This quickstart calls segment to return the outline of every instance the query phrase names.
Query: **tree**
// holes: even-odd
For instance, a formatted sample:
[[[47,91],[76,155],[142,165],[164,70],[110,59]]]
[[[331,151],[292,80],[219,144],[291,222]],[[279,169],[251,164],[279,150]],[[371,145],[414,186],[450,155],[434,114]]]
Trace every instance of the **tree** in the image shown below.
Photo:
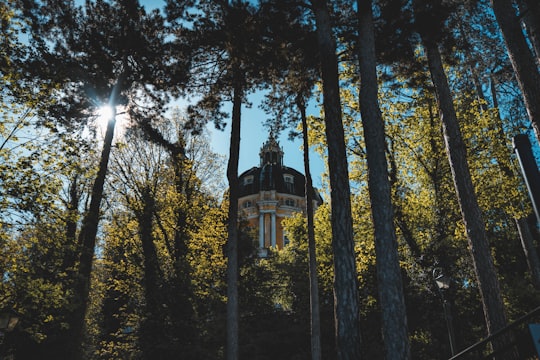
[[[535,131],[537,139],[540,141],[540,100],[540,73],[533,57],[522,30],[511,0],[491,0],[492,6],[506,44],[510,60],[516,76],[522,94],[529,118]]]
[[[328,148],[332,209],[332,229],[334,260],[334,282],[336,337],[338,359],[360,359],[360,334],[358,312],[358,299],[355,262],[354,257],[349,178],[339,94],[338,68],[335,42],[331,22],[330,12],[327,1],[311,0],[312,9],[315,16],[321,63],[326,134]]]
[[[359,20],[359,37],[358,48],[361,84],[360,91],[360,105],[366,148],[369,188],[374,226],[377,261],[377,272],[379,295],[383,321],[383,335],[386,357],[394,359],[410,359],[406,310],[404,300],[396,238],[393,219],[393,211],[385,150],[385,131],[380,109],[378,103],[378,84],[376,72],[376,62],[374,32],[372,21],[372,2],[359,0],[357,3]]]
[[[304,171],[306,175],[305,188],[309,268],[310,290],[311,352],[312,360],[320,360],[322,355],[321,342],[321,328],[319,292],[314,225],[314,198],[315,192],[312,181],[309,156],[309,130],[305,104],[311,100],[313,84],[318,78],[318,56],[316,48],[312,46],[315,34],[310,28],[300,23],[296,23],[296,19],[302,16],[303,7],[293,8],[289,5],[268,4],[263,10],[263,15],[268,18],[271,25],[271,46],[277,54],[269,81],[273,90],[267,95],[263,108],[274,115],[270,125],[272,133],[277,133],[284,128],[291,126],[296,128],[300,127],[303,144]],[[287,19],[285,27],[280,23],[274,23],[271,19],[277,17]],[[297,135],[293,130],[290,136]]]
[[[1,270],[6,279],[2,286],[3,294],[0,304],[2,308],[16,309],[23,319],[20,325],[21,332],[17,333],[5,348],[12,347],[16,355],[22,357],[57,357],[63,354],[65,330],[69,320],[70,299],[74,278],[74,260],[77,256],[77,243],[72,230],[72,223],[77,221],[79,209],[78,203],[86,198],[86,178],[81,174],[85,161],[84,156],[79,157],[77,152],[86,150],[84,145],[48,134],[49,140],[34,138],[30,144],[41,149],[39,157],[34,155],[28,158],[12,152],[13,160],[28,164],[28,168],[16,171],[9,162],[4,164],[6,179],[3,184],[11,202],[3,213],[2,251],[7,261]],[[17,188],[11,181],[20,176]],[[74,144],[80,145],[80,149],[72,148]],[[71,191],[65,191],[68,183]]]
[[[173,64],[170,75],[162,71],[165,58],[163,52],[164,35],[161,16],[156,12],[147,15],[136,0],[127,2],[87,2],[84,10],[69,3],[42,4],[35,2],[24,3],[23,13],[33,21],[30,42],[36,50],[23,63],[26,79],[34,79],[59,89],[51,94],[57,98],[52,106],[42,106],[41,113],[54,118],[60,123],[74,125],[104,104],[108,104],[114,112],[107,126],[100,163],[92,191],[90,206],[84,217],[79,235],[80,251],[77,279],[74,289],[74,307],[69,344],[74,357],[79,357],[80,344],[83,334],[84,315],[87,307],[92,266],[105,180],[114,132],[116,114],[120,105],[130,109],[130,114],[136,119],[137,100],[152,100],[150,108],[161,110],[164,102],[154,95],[167,87],[173,87],[183,80],[181,73],[174,70],[178,62]],[[171,76],[177,76],[175,85],[171,86]],[[53,74],[50,69],[63,69]]]
[[[139,281],[145,277],[142,269],[141,248],[137,234],[137,225],[133,215],[121,208],[120,204],[116,204],[114,213],[103,227],[105,236],[107,240],[104,246],[102,259],[97,259],[93,287],[93,302],[94,306],[89,308],[89,322],[97,328],[91,339],[94,350],[92,358],[99,359],[142,357],[142,349],[145,345],[145,339],[139,339],[140,326],[146,314],[141,308],[144,303],[144,282]]]
[[[540,7],[537,2],[530,0],[522,0],[517,2],[518,7],[520,14],[521,21],[527,33],[535,55],[537,64],[540,64],[540,27],[538,21],[540,18]]]
[[[478,204],[467,161],[467,156],[455,110],[452,97],[444,69],[436,38],[430,32],[433,26],[444,19],[431,16],[433,9],[416,3],[415,11],[417,28],[420,34],[427,58],[428,65],[434,87],[443,128],[445,145],[452,172],[453,179],[467,233],[470,248],[473,256],[476,275],[483,304],[484,314],[489,334],[506,326],[506,316],[496,272],[490,250],[484,223],[482,219],[482,213]],[[503,344],[494,342],[495,348],[501,348]]]
[[[238,188],[238,166],[240,146],[241,109],[247,92],[252,89],[260,78],[261,69],[265,68],[261,51],[263,44],[258,26],[257,9],[246,1],[226,1],[217,3],[204,1],[195,2],[191,14],[193,21],[193,30],[188,37],[191,46],[196,49],[193,61],[194,65],[195,81],[193,85],[202,96],[197,105],[188,109],[188,116],[195,130],[212,119],[219,128],[223,126],[224,114],[221,110],[222,103],[227,100],[232,102],[230,149],[227,170],[227,176],[229,188],[229,214],[227,255],[228,282],[227,309],[227,334],[226,359],[231,360],[238,358],[239,321],[238,308]],[[174,20],[187,9],[169,0],[167,7],[170,19]]]

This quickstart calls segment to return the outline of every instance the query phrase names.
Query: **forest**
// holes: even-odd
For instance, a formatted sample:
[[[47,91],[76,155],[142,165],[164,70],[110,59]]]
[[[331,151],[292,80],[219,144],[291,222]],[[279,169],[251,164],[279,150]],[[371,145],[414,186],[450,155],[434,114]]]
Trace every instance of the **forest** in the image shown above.
[[[519,134],[538,154],[540,135],[540,3],[536,0],[213,0],[174,1],[102,0],[1,0],[0,5],[0,293],[0,359],[248,359],[253,360],[450,359],[536,359],[527,323],[540,322],[539,222],[513,143]],[[269,257],[258,257],[256,236],[238,209],[240,130],[248,107],[259,107],[267,116],[262,120],[272,134],[289,134],[303,140],[307,204],[312,204],[309,148],[318,152],[326,164],[321,192],[325,203],[283,221],[290,244],[282,249],[269,249]],[[230,152],[225,156],[212,151],[209,127],[230,131]],[[540,186],[536,162],[530,186]],[[257,93],[260,103],[249,101]]]

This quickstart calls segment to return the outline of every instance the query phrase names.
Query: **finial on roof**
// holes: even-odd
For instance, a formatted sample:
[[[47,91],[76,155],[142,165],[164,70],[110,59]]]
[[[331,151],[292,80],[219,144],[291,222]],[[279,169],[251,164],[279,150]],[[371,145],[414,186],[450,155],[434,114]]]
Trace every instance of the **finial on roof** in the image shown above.
[[[283,151],[279,144],[275,138],[273,130],[271,130],[269,134],[269,138],[262,146],[260,151],[261,167],[266,163],[270,163],[282,165]]]

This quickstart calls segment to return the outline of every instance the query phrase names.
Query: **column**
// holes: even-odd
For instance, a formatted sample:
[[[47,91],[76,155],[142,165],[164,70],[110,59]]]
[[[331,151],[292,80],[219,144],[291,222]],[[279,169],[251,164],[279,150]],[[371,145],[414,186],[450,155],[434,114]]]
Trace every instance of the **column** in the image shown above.
[[[264,243],[264,213],[261,212],[259,215],[259,248],[262,249],[263,249],[265,244]]]
[[[273,212],[271,214],[271,246],[275,248],[276,246],[276,231],[277,233],[276,224],[276,214],[277,213]]]

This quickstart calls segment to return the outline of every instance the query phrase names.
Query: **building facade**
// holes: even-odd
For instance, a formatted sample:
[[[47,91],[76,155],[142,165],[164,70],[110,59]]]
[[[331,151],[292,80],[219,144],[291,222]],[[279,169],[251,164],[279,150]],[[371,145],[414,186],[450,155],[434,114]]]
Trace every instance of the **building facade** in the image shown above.
[[[260,151],[260,166],[251,168],[239,176],[239,207],[240,217],[245,220],[251,228],[255,229],[258,236],[257,242],[260,254],[264,256],[268,247],[281,249],[289,243],[282,226],[282,220],[298,212],[306,213],[305,184],[305,176],[298,171],[283,164],[283,150],[271,134],[268,141],[264,143]],[[314,189],[314,209],[323,202],[318,191]]]

